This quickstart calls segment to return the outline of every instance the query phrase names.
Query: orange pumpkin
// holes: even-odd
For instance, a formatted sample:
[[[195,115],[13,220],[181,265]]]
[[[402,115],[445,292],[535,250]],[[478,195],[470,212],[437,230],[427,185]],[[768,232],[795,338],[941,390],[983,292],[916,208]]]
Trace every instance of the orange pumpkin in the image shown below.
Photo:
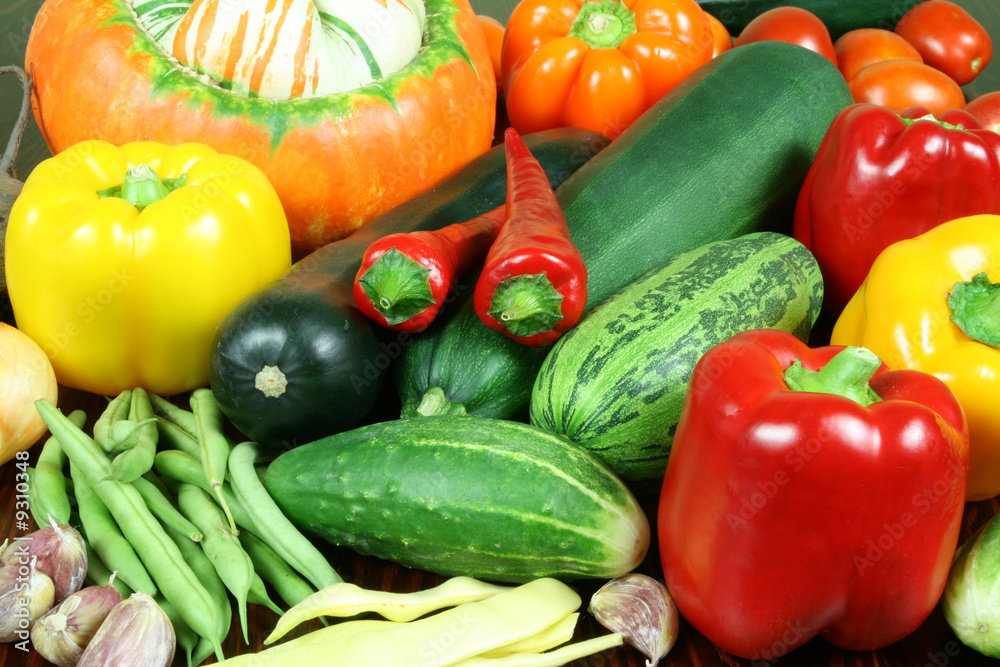
[[[46,0],[38,13],[27,45],[26,68],[33,78],[33,113],[51,152],[59,152],[85,139],[101,139],[116,144],[148,139],[169,144],[199,142],[251,161],[269,177],[283,204],[290,228],[293,251],[298,258],[318,247],[344,237],[374,217],[432,187],[491,147],[496,111],[496,88],[489,51],[475,14],[466,0],[425,0],[426,20],[422,49],[401,69],[350,91],[290,99],[269,99],[248,95],[181,62],[155,39],[148,24],[140,24],[130,0]]]

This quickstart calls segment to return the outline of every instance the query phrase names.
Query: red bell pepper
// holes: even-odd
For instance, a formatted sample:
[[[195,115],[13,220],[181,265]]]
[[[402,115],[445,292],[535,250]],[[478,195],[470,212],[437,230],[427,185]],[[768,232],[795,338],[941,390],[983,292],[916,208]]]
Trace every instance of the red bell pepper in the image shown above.
[[[981,213],[1000,213],[1000,134],[983,129],[971,115],[961,110],[948,110],[937,119],[925,109],[916,106],[899,115],[883,107],[864,103],[849,106],[834,119],[806,176],[796,204],[793,235],[813,252],[823,272],[826,298],[825,309],[835,317],[860,286],[878,254],[890,244],[919,234],[949,220]]]
[[[474,309],[485,325],[525,345],[538,347],[552,343],[579,321],[587,300],[587,269],[581,254],[571,240],[566,220],[545,173],[515,130],[509,127],[504,135],[508,180],[505,223],[488,253],[474,293]]]
[[[891,370],[866,348],[832,346],[811,349],[788,333],[772,330],[746,331],[710,349],[694,367],[668,463],[658,510],[659,541],[666,583],[682,615],[701,633],[723,650],[754,661],[775,659],[818,635],[847,650],[870,650],[884,647],[914,632],[931,612],[942,593],[956,547],[964,504],[968,458],[968,433],[963,411],[951,391],[933,375],[911,370]]]
[[[467,273],[472,266],[483,259],[505,221],[505,208],[501,206],[470,221],[449,225],[438,230],[390,234],[373,243],[367,248],[353,285],[356,304],[366,316],[386,328],[413,333],[422,331],[432,323],[458,278]]]

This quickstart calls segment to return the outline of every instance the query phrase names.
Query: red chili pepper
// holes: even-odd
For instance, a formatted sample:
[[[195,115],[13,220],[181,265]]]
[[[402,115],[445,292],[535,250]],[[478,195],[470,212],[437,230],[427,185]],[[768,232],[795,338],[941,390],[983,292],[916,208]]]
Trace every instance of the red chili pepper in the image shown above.
[[[474,294],[474,308],[485,325],[525,345],[538,347],[552,343],[579,321],[587,300],[587,269],[581,254],[571,240],[567,223],[545,173],[515,130],[511,127],[504,133],[508,181],[505,223],[488,254]]]
[[[419,231],[387,235],[369,246],[355,279],[353,289],[355,300],[360,310],[369,318],[387,328],[413,333],[424,330],[433,321],[452,288],[456,279],[468,272],[474,263],[482,260],[505,221],[505,207],[501,206],[467,222],[453,224],[434,231]]]

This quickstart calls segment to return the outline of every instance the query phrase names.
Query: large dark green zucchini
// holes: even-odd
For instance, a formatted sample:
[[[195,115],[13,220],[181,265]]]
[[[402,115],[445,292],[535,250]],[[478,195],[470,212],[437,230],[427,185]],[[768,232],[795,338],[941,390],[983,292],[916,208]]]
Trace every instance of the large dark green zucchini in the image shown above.
[[[644,276],[597,306],[574,328],[552,346],[536,378],[530,404],[530,422],[548,431],[566,436],[592,452],[640,494],[659,491],[691,372],[705,351],[742,331],[761,328],[782,329],[806,341],[822,305],[823,282],[817,261],[801,243],[787,235],[763,232],[709,244],[679,255],[665,266]]]
[[[789,231],[796,197],[820,143],[835,115],[854,101],[841,74],[828,60],[807,49],[782,42],[760,42],[727,51],[700,69],[650,110],[556,191],[574,239],[588,266],[588,308],[680,253],[711,242],[763,230]],[[416,405],[433,403],[453,412],[458,402],[471,414],[505,417],[517,415],[527,407],[531,388],[543,357],[480,325],[469,302],[454,309],[454,316],[415,339],[396,368],[396,382],[405,415],[414,413]],[[428,392],[443,393],[444,401],[427,401]]]
[[[210,385],[227,417],[245,435],[266,446],[295,446],[356,425],[374,406],[387,369],[410,342],[410,336],[381,329],[362,316],[353,299],[352,284],[366,247],[389,233],[434,229],[471,219],[504,203],[506,192],[506,167],[502,145],[484,154],[438,186],[380,216],[349,237],[311,253],[282,278],[244,300],[219,325],[212,346],[210,361]],[[545,169],[553,186],[559,185],[609,142],[605,136],[583,129],[565,128],[530,134],[524,139]]]
[[[283,453],[268,466],[263,483],[276,502],[298,527],[339,546],[443,575],[464,575],[497,581],[518,582],[549,576],[562,579],[609,578],[629,573],[641,563],[649,547],[650,525],[643,511],[623,482],[586,450],[567,440],[529,425],[472,416],[441,416],[415,419],[398,419],[349,430]]]
[[[880,28],[892,30],[901,17],[922,0],[697,0],[703,9],[720,20],[735,38],[750,21],[763,12],[781,6],[797,6],[808,10],[819,17],[824,23],[834,39],[851,30],[862,28]]]

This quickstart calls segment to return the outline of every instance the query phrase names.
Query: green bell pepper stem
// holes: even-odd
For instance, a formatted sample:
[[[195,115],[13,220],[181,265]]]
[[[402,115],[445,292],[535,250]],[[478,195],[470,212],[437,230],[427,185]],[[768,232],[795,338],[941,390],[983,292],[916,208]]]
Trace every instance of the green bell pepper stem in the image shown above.
[[[839,352],[820,369],[816,371],[803,368],[799,360],[795,360],[784,372],[785,383],[792,391],[804,391],[838,395],[848,398],[864,406],[870,405],[881,400],[869,385],[869,381],[881,365],[881,360],[871,351],[863,347],[849,346]]]

